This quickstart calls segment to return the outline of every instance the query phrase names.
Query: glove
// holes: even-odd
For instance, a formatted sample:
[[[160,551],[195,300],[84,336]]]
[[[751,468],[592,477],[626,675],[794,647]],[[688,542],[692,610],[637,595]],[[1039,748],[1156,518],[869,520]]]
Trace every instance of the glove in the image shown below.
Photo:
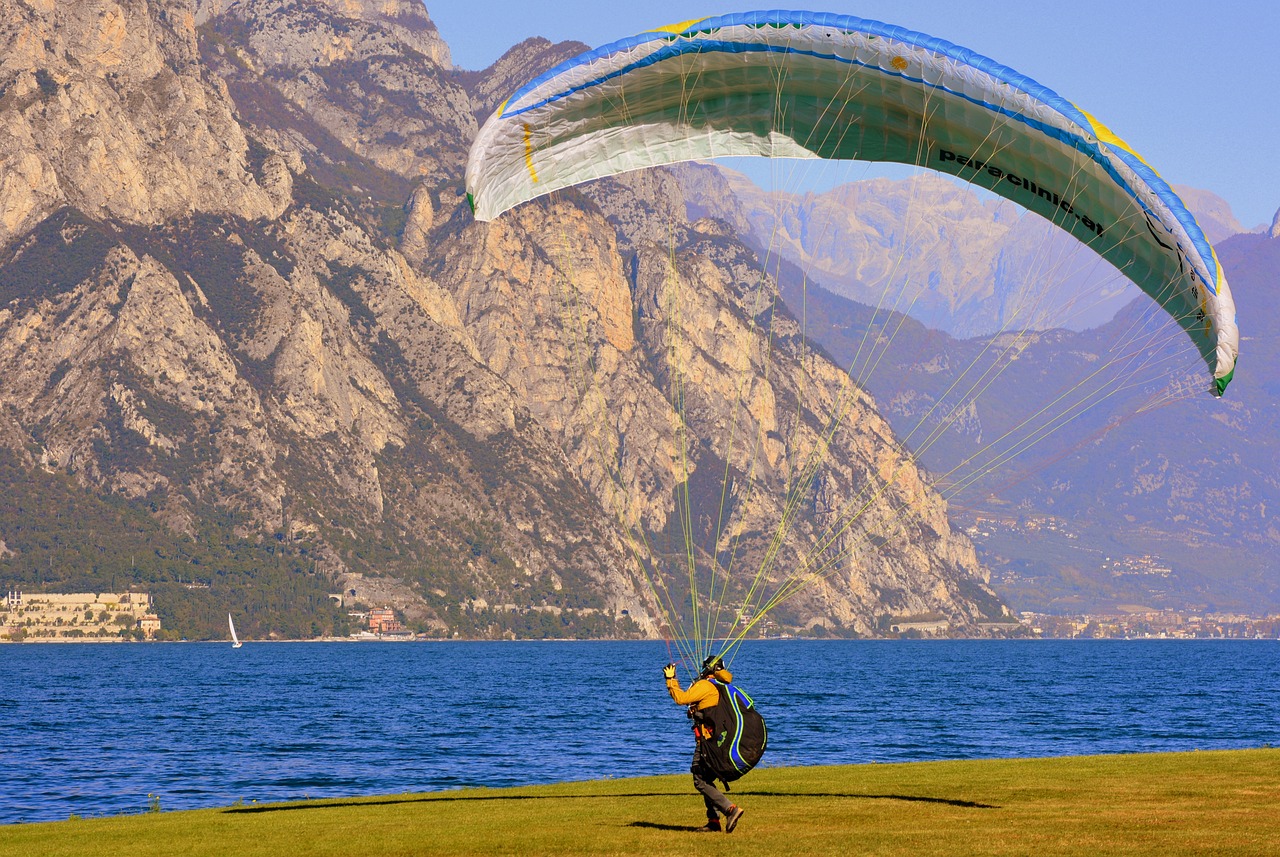
[[[670,680],[676,678],[676,668],[673,663],[666,665],[663,669],[663,674],[665,679]]]

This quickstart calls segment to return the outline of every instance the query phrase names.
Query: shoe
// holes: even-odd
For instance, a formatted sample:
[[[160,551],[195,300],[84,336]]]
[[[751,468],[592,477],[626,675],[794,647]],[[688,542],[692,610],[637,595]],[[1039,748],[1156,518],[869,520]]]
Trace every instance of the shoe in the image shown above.
[[[695,829],[695,832],[721,832],[722,830],[719,820],[709,820],[703,827]]]
[[[745,812],[741,807],[733,806],[726,818],[725,833],[732,833]]]

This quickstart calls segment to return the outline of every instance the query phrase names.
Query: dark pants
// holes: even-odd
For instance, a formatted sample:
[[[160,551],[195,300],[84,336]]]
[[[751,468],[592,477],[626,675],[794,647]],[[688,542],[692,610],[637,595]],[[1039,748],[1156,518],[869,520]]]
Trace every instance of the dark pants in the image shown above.
[[[718,818],[717,811],[721,814],[727,816],[733,805],[714,785],[715,774],[703,761],[701,753],[701,742],[695,744],[695,750],[692,761],[691,770],[695,787],[703,796],[708,819],[713,820]]]

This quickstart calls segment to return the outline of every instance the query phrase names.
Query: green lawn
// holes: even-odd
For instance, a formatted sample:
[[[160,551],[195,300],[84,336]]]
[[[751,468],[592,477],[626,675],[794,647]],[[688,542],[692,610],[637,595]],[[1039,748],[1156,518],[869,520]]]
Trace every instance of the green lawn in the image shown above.
[[[1280,855],[1280,749],[1165,754],[769,769],[754,771],[730,795],[748,810],[734,835],[692,833],[702,822],[702,805],[687,775],[654,777],[496,790],[474,790],[237,807],[0,827],[0,854],[33,857],[100,854],[159,855],[394,857],[401,855],[578,855],[582,854],[693,855],[1083,855]]]

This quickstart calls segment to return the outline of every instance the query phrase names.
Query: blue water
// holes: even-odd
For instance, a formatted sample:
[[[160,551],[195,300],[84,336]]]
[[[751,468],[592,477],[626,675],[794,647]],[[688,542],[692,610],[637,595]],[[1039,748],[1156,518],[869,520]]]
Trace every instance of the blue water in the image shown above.
[[[0,823],[143,812],[155,794],[163,810],[228,805],[237,802],[414,792],[482,785],[497,786],[686,771],[692,744],[683,710],[669,701],[660,675],[668,653],[662,643],[249,643],[237,651],[224,644],[7,645],[0,647]],[[771,729],[766,765],[1059,755],[1280,745],[1280,643],[1273,641],[773,641],[748,643],[733,664],[738,683],[754,696]]]

